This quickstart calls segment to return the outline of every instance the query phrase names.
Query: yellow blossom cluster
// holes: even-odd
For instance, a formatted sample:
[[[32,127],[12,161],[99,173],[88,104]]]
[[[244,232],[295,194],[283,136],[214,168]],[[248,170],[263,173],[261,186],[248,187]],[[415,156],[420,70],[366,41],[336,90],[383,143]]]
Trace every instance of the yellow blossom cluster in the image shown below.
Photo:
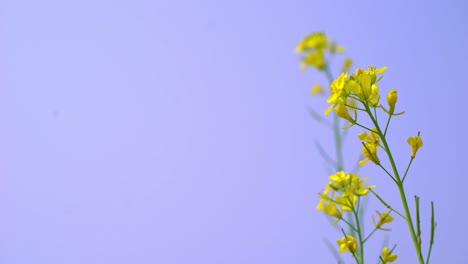
[[[360,178],[358,174],[352,173],[346,173],[343,171],[338,172],[329,176],[330,181],[326,186],[324,192],[318,194],[321,198],[317,206],[317,210],[321,210],[326,214],[335,217],[339,221],[342,217],[343,211],[354,211],[358,197],[366,195],[371,189],[376,187],[373,185],[367,186],[363,183],[369,179],[367,178]]]
[[[373,66],[369,66],[367,70],[360,68],[356,69],[356,73],[354,74],[343,73],[331,83],[330,87],[331,93],[327,101],[327,103],[331,104],[329,108],[325,111],[325,115],[329,113],[334,109],[340,117],[343,116],[349,116],[348,108],[352,108],[356,112],[354,107],[350,107],[349,100],[352,99],[362,103],[366,107],[377,107],[380,99],[378,83],[382,77],[380,74],[384,72],[388,67],[377,68]],[[342,117],[342,118],[346,119],[352,123],[356,123],[356,118],[352,120]]]
[[[300,53],[304,53],[304,56],[302,57],[301,68],[304,69],[309,66],[320,70],[324,70],[326,66],[325,52],[336,53],[340,53],[344,52],[344,47],[339,45],[332,41],[322,32],[315,32],[305,37],[296,47],[296,52]]]
[[[353,236],[349,235],[343,237],[342,238],[337,240],[337,243],[340,249],[340,253],[347,251],[351,252],[353,254],[355,253],[358,247],[356,240]]]
[[[301,69],[311,67],[323,72],[330,83],[328,91],[319,83],[314,84],[310,90],[312,95],[319,95],[328,96],[327,102],[329,106],[325,111],[325,116],[334,111],[332,124],[317,118],[326,124],[333,130],[336,148],[336,161],[318,147],[327,161],[334,166],[337,172],[329,176],[329,180],[323,191],[319,193],[320,200],[315,208],[334,219],[333,224],[339,223],[349,227],[347,230],[340,228],[344,236],[336,240],[339,247],[339,253],[350,252],[353,256],[357,263],[364,263],[364,245],[375,232],[379,230],[390,231],[385,225],[395,220],[391,214],[397,215],[407,221],[412,240],[420,263],[427,263],[429,259],[433,241],[433,235],[435,228],[433,207],[432,203],[431,242],[426,262],[422,255],[419,221],[417,225],[413,224],[403,184],[417,152],[424,145],[419,133],[406,139],[411,148],[410,160],[403,174],[399,171],[387,137],[388,128],[393,117],[405,113],[396,111],[398,94],[396,89],[392,89],[383,97],[386,102],[385,107],[381,101],[380,82],[387,67],[368,66],[367,68],[358,68],[351,73],[352,59],[346,58],[343,62],[340,75],[334,79],[328,55],[344,52],[344,48],[335,43],[322,32],[315,32],[303,38],[296,48],[296,52],[301,53]],[[343,129],[353,126],[358,126],[365,131],[357,135],[362,144],[362,153],[363,159],[358,162],[361,166],[369,162],[379,166],[393,181],[399,190],[404,210],[403,214],[390,205],[374,190],[375,185],[366,185],[367,178],[362,178],[357,173],[345,172],[342,153],[342,140],[345,133],[338,130],[344,119],[347,124]],[[377,212],[377,220],[372,216],[374,230],[364,237],[362,214],[364,210],[360,198],[369,193],[373,194],[389,211]],[[396,245],[392,248],[384,247],[379,257],[382,264],[393,262],[398,258],[393,252]],[[378,110],[382,110],[387,116],[387,122],[382,124],[382,118],[377,116]],[[419,219],[419,204],[417,199],[416,205],[417,217]],[[380,148],[382,164],[378,154]],[[317,116],[313,110],[313,117]],[[390,163],[391,170],[387,167]]]

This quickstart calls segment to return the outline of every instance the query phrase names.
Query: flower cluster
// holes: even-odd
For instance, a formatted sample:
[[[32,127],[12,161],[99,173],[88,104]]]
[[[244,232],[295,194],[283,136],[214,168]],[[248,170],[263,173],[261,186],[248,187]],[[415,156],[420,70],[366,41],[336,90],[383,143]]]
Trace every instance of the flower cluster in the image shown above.
[[[375,232],[380,230],[391,231],[385,225],[395,220],[392,214],[400,216],[407,222],[415,250],[420,264],[427,263],[431,252],[435,227],[433,202],[432,207],[430,243],[426,260],[423,258],[421,246],[421,232],[419,222],[419,198],[415,195],[416,205],[416,223],[412,222],[412,215],[407,201],[404,183],[405,179],[418,150],[424,145],[419,134],[408,138],[407,142],[411,148],[409,163],[402,174],[398,169],[387,139],[387,131],[392,117],[400,115],[405,112],[395,112],[398,99],[397,89],[392,89],[385,95],[386,103],[385,107],[381,102],[379,83],[388,67],[367,66],[367,69],[357,68],[353,74],[349,72],[352,63],[351,59],[345,59],[341,69],[342,73],[334,80],[325,54],[344,52],[344,48],[331,41],[323,32],[315,32],[305,37],[296,47],[296,51],[304,54],[301,64],[301,68],[312,67],[324,72],[328,78],[330,83],[327,102],[329,106],[325,111],[326,116],[334,110],[331,128],[334,134],[336,151],[336,161],[331,158],[318,144],[318,149],[328,162],[336,167],[337,172],[329,176],[329,180],[323,191],[319,193],[320,200],[316,208],[332,218],[332,225],[339,223],[348,226],[347,230],[340,228],[344,236],[336,241],[339,247],[339,253],[350,252],[358,264],[364,263],[364,245]],[[361,178],[356,172],[345,172],[343,160],[341,153],[344,132],[340,132],[342,119],[349,124],[342,129],[358,126],[365,131],[357,135],[362,144],[362,158],[359,162],[360,167],[367,163],[377,165],[396,184],[404,210],[404,214],[395,209],[377,194],[375,185],[366,185],[367,178]],[[374,228],[371,232],[365,235],[362,217],[364,213],[361,198],[371,192],[388,210],[383,212],[377,211],[377,220],[372,216]],[[385,245],[379,257],[381,263],[395,262],[397,255],[393,253],[394,248],[390,249]],[[324,95],[325,91],[320,84],[314,84],[311,89],[312,95]],[[377,118],[377,110],[386,113],[387,121],[383,127],[381,123],[381,117]],[[330,124],[318,117],[315,111],[311,111],[312,115],[319,121]],[[367,122],[360,121],[367,117]],[[392,168],[385,168],[389,163]],[[382,164],[380,158],[386,159]],[[371,126],[366,125],[371,122]]]
[[[320,70],[324,70],[326,66],[326,59],[325,52],[336,53],[340,53],[344,52],[344,47],[341,46],[332,41],[322,32],[315,32],[305,37],[296,47],[296,52],[305,54],[302,58],[301,68],[304,69],[309,66]],[[349,66],[351,61],[348,61]]]
[[[352,119],[349,117],[348,108],[351,108],[355,113],[359,108],[352,106],[348,101],[353,100],[360,102],[365,107],[374,107],[378,106],[380,99],[378,83],[383,76],[377,76],[384,72],[388,67],[377,68],[373,66],[369,66],[367,70],[360,68],[357,69],[355,74],[349,74],[345,72],[343,73],[331,83],[330,87],[331,93],[327,101],[327,103],[331,104],[329,108],[325,111],[325,114],[329,114],[334,108],[338,116],[347,120],[353,124],[357,121],[357,118]]]
[[[370,189],[375,188],[375,185],[365,186],[364,184],[369,178],[360,178],[358,174],[352,173],[345,173],[344,170],[329,176],[330,181],[326,186],[324,192],[318,194],[321,198],[316,208],[323,211],[326,214],[336,218],[338,222],[342,217],[343,211],[351,211],[355,210],[358,197],[366,195]]]

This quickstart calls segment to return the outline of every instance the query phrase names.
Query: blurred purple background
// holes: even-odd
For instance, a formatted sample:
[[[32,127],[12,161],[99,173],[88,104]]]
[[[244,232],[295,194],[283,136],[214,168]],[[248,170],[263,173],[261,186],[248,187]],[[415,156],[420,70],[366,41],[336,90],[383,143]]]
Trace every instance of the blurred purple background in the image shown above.
[[[321,240],[328,236],[333,242],[340,236],[315,207],[318,193],[325,185],[328,175],[314,146],[314,139],[331,148],[331,133],[308,116],[307,108],[312,107],[321,113],[327,107],[323,99],[310,96],[309,89],[314,82],[326,83],[322,74],[312,70],[299,71],[299,56],[293,52],[298,41],[311,31],[322,30],[345,47],[357,66],[389,66],[380,87],[383,92],[398,87],[399,99],[397,108],[407,113],[392,123],[390,140],[402,170],[410,153],[405,139],[421,130],[424,144],[415,161],[407,182],[410,197],[420,195],[425,220],[429,219],[429,201],[435,199],[438,226],[432,263],[468,263],[465,194],[468,183],[465,167],[467,143],[465,131],[467,90],[468,4],[463,1],[288,1],[57,1],[0,1],[0,262],[5,264],[200,263],[336,263]],[[405,223],[398,219],[391,225],[390,244],[396,243],[401,263],[415,263],[415,256]],[[387,199],[399,205],[397,193],[389,179],[371,164],[361,170]],[[349,169],[360,151],[356,136],[360,129],[352,128],[346,150]],[[384,236],[380,234],[373,238],[368,254],[370,263],[375,263]],[[427,240],[428,222],[423,221],[423,236]],[[371,209],[385,210],[380,204],[370,203]],[[335,58],[335,69],[340,68],[340,60]]]

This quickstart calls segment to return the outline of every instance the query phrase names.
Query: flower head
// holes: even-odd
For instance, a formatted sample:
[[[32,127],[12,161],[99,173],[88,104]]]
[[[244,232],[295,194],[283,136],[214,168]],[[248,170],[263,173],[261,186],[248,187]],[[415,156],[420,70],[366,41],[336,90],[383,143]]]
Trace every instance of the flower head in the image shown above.
[[[337,243],[340,249],[339,248],[340,253],[347,251],[351,252],[353,255],[356,251],[358,246],[354,237],[350,235],[347,235],[342,238],[337,240]]]
[[[365,159],[360,161],[359,163],[361,166],[365,164],[369,160],[378,165],[380,164],[380,159],[378,158],[377,151],[377,147],[378,147],[380,143],[380,139],[378,135],[375,131],[377,129],[373,128],[371,133],[366,132],[360,133],[358,136],[363,142],[362,152]]]
[[[352,183],[352,190],[353,194],[357,196],[361,196],[366,195],[369,191],[369,190],[374,188],[376,187],[375,185],[371,185],[367,186],[362,183],[366,182],[368,179],[368,177],[364,178],[360,178],[358,174],[351,173],[348,175],[350,175]]]
[[[384,247],[382,250],[382,252],[381,256],[384,263],[393,262],[397,259],[398,256],[390,251],[388,247]]]
[[[417,150],[423,146],[423,143],[421,137],[420,139],[419,133],[418,135],[409,137],[407,141],[410,146],[411,146],[412,150],[411,154],[411,158],[415,158],[416,152],[419,151]]]
[[[296,52],[304,52],[313,49],[317,50],[322,51],[328,48],[328,39],[324,33],[322,32],[314,32],[305,37],[296,47]]]
[[[376,228],[384,230],[388,230],[390,229],[385,229],[381,228],[384,224],[392,222],[394,219],[390,214],[390,212],[387,212],[381,213],[378,211],[376,211],[379,217],[379,219],[377,223],[375,223],[374,217],[372,217],[374,224],[376,227]]]
[[[323,52],[321,51],[314,51],[309,53],[302,58],[302,63],[301,68],[304,69],[308,66],[314,67],[319,69],[322,70],[325,68],[325,56]]]
[[[325,114],[328,114],[333,108],[336,104],[346,102],[346,93],[345,86],[347,79],[347,73],[343,73],[335,79],[331,84],[330,87],[330,91],[331,93],[328,99],[327,98],[327,103],[331,103],[332,104],[325,112]]]

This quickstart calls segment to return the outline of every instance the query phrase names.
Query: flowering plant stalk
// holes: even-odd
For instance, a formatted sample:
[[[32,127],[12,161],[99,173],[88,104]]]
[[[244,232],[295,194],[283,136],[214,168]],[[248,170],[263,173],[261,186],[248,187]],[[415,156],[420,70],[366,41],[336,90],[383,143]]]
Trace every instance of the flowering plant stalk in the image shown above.
[[[335,171],[340,171],[344,170],[346,161],[343,154],[343,147],[347,132],[346,130],[341,130],[342,123],[338,116],[334,113],[332,114],[333,118],[330,122],[312,108],[310,108],[309,111],[312,117],[320,124],[331,130],[333,134],[334,155],[330,155],[322,146],[322,144],[318,141],[315,142],[315,146],[325,162],[326,167],[331,173]],[[326,60],[321,57],[323,53],[317,53],[315,54],[309,54],[309,57],[305,57],[301,66],[302,69],[306,68],[309,63],[315,61],[320,64],[316,66],[321,69],[325,69],[322,63]],[[344,263],[338,251],[328,239],[324,238],[325,242],[338,263]],[[324,96],[324,91],[321,84],[315,83],[311,89],[311,94],[315,96]],[[335,43],[334,42],[330,48],[331,55],[344,52],[344,47],[340,46]],[[342,68],[342,71],[348,71],[352,64],[352,60],[349,58],[345,58]],[[323,72],[326,73],[330,83],[333,81],[329,68]],[[358,214],[363,215],[365,211],[365,203],[361,204]],[[316,34],[311,38],[316,38],[317,40],[325,38],[326,35]],[[359,169],[357,162],[351,171],[356,173]],[[355,231],[349,227],[347,231],[350,234],[355,235]],[[346,221],[353,222],[353,218],[349,215]],[[301,45],[298,44],[297,51],[301,51]],[[333,218],[329,216],[330,223],[334,222]],[[318,59],[314,59],[313,56],[318,56]],[[341,230],[337,230],[341,233]]]
[[[333,78],[327,56],[342,52],[344,48],[331,41],[321,32],[315,32],[305,37],[297,46],[296,51],[303,53],[302,68],[313,67],[326,74],[331,84],[327,101],[330,105],[325,112],[326,116],[334,110],[334,131],[337,150],[337,164],[342,164],[329,177],[329,181],[323,191],[319,193],[320,200],[316,208],[336,220],[331,225],[340,224],[347,228],[341,228],[342,236],[337,241],[340,253],[349,252],[357,264],[365,262],[365,245],[377,231],[391,231],[385,226],[394,220],[393,216],[398,217],[405,221],[412,239],[417,258],[420,263],[429,263],[433,245],[436,225],[434,214],[434,203],[431,201],[431,218],[429,243],[427,249],[427,253],[423,254],[420,220],[419,197],[414,195],[415,214],[411,213],[404,183],[417,152],[422,147],[423,143],[419,133],[408,138],[407,142],[411,148],[408,163],[403,173],[399,169],[396,163],[387,138],[387,134],[392,118],[402,115],[404,112],[395,113],[397,100],[397,89],[392,89],[386,95],[387,106],[380,103],[381,98],[378,84],[387,68],[370,66],[366,69],[357,68],[355,73],[349,73],[350,61],[346,60],[341,73],[337,78]],[[369,177],[364,178],[354,172],[346,172],[342,166],[343,157],[338,154],[341,149],[339,134],[339,118],[348,123],[343,129],[348,129],[352,127],[359,128],[364,131],[358,135],[362,145],[361,149],[363,158],[358,165],[371,164],[378,166],[387,177],[393,182],[399,193],[403,212],[398,210],[379,195],[375,185],[365,185]],[[363,224],[362,199],[370,194],[374,197],[386,208],[384,212],[377,211],[377,220],[373,217],[374,228],[366,234]],[[379,263],[387,263],[394,262],[398,256],[394,253],[396,245],[392,247],[384,246],[379,257]],[[379,111],[386,116],[383,123],[378,118]],[[384,158],[388,161],[389,169],[382,163],[380,158]],[[378,152],[384,152],[383,157]]]

